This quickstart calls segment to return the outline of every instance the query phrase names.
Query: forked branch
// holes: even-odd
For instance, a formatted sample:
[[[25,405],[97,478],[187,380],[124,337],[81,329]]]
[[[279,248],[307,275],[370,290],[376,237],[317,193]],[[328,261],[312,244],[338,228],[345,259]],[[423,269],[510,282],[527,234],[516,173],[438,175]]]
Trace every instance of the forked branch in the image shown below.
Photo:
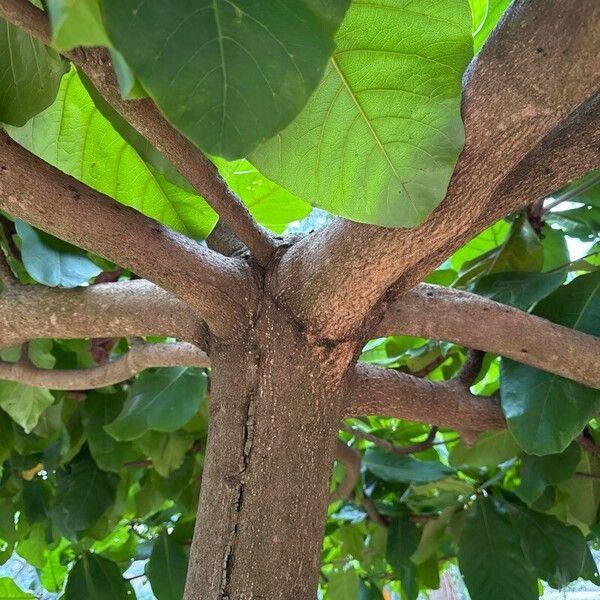
[[[0,132],[0,208],[10,215],[23,220],[51,234],[112,261],[154,282],[183,300],[203,318],[216,335],[228,336],[246,325],[248,311],[251,307],[255,284],[248,267],[240,261],[225,257],[186,237],[172,231],[132,209],[120,204],[51,166],[15,143],[4,132]]]
[[[275,247],[267,232],[256,223],[243,203],[229,188],[219,174],[216,168],[197,148],[170,125],[150,100],[125,101],[121,97],[109,55],[103,48],[73,50],[64,54],[85,73],[108,103],[119,113],[143,136],[165,156],[215,210],[230,229],[253,253],[258,263],[264,266],[269,260]],[[19,27],[47,45],[51,45],[50,25],[46,14],[26,0],[1,0],[0,5],[0,16]]]
[[[470,238],[502,216],[551,193],[565,184],[599,166],[598,90],[600,86],[597,49],[600,45],[600,4],[595,0],[567,0],[553,3],[550,11],[543,0],[514,0],[507,14],[470,67],[465,78],[462,113],[466,132],[466,143],[444,201],[421,226],[408,230],[387,229],[339,220],[295,245],[283,259],[279,294],[298,318],[309,324],[322,339],[345,339],[361,327],[365,320],[376,321],[383,313],[389,295],[408,290]]]

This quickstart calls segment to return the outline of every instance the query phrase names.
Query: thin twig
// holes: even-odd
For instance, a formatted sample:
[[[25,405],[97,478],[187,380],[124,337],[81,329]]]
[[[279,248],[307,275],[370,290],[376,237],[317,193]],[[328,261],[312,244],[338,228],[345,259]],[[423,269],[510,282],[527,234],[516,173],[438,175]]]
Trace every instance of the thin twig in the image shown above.
[[[460,370],[456,376],[456,380],[469,387],[473,384],[480,372],[482,367],[484,358],[486,353],[479,350],[469,349],[465,360]]]
[[[65,52],[64,56],[81,68],[109,104],[169,160],[216,212],[229,228],[252,252],[257,262],[263,267],[268,263],[275,249],[275,243],[266,231],[255,221],[246,207],[227,185],[212,162],[165,120],[151,100],[124,101],[121,97],[108,53],[104,48],[87,48]],[[46,14],[26,0],[3,0],[0,4],[0,16],[19,27],[45,44],[51,45],[50,25]]]
[[[347,499],[352,493],[360,475],[361,456],[358,451],[337,439],[337,444],[336,459],[343,463],[345,467],[345,477],[331,495],[330,502]]]
[[[575,439],[580,445],[583,448],[587,451],[600,457],[600,447],[591,439],[582,434]]]
[[[435,437],[438,431],[437,427],[432,427],[424,441],[408,446],[397,446],[390,442],[379,437],[344,424],[342,424],[340,429],[357,437],[359,437],[371,442],[385,449],[389,452],[399,455],[405,455],[420,452],[428,449],[435,444]]]
[[[590,479],[596,481],[600,481],[600,475],[590,474],[592,473],[579,472],[575,472],[575,477],[583,479]]]
[[[420,369],[416,371],[412,371],[409,367],[405,366],[397,367],[393,369],[400,372],[407,373],[415,377],[421,378],[425,378],[447,360],[449,359],[449,355],[441,355]]]

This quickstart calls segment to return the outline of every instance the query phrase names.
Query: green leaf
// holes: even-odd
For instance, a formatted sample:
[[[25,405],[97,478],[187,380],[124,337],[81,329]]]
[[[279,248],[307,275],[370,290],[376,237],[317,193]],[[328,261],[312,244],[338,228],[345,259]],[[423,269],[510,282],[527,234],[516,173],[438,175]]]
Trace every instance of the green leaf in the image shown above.
[[[598,568],[589,547],[586,547],[583,566],[580,575],[580,577],[587,580],[593,582],[596,586],[600,586],[600,576]]]
[[[11,600],[34,599],[37,597],[31,593],[26,592],[22,590],[17,585],[10,577],[2,577],[0,580],[0,598]]]
[[[337,49],[329,63],[319,86],[300,115],[285,130],[253,152],[249,158],[266,176],[313,205],[353,220],[391,227],[413,226],[422,222],[443,199],[458,156],[463,147],[464,135],[460,114],[461,76],[472,55],[471,18],[468,0],[445,0],[437,2],[426,0],[366,0],[352,4],[337,36]]]
[[[416,527],[407,514],[392,520],[388,528],[388,536],[386,552],[386,557],[396,576],[400,581],[407,600],[416,600],[419,592],[418,584],[416,580],[416,565],[411,561],[411,557],[417,549],[417,538]]]
[[[111,600],[126,600],[134,597],[130,584],[123,579],[119,568],[114,562],[87,551],[75,564],[69,575],[65,591],[65,600]]]
[[[175,185],[155,169],[144,162],[134,148],[129,145],[98,110],[76,72],[73,71],[64,77],[56,100],[47,110],[33,118],[22,128],[6,127],[7,133],[20,144],[44,160],[82,181],[93,188],[194,239],[202,239],[210,232],[216,221],[216,215],[200,197]]]
[[[506,239],[511,229],[510,225],[504,220],[500,220],[479,234],[464,246],[453,254],[450,259],[450,264],[454,270],[459,271],[464,270],[464,264],[476,260],[483,254],[499,247]]]
[[[516,491],[525,502],[531,504],[541,497],[548,486],[558,484],[572,477],[581,458],[581,451],[578,443],[572,442],[562,453],[539,456],[526,455],[522,457],[521,470],[521,484]]]
[[[67,63],[58,54],[30,36],[14,25],[0,19],[0,123],[22,126],[31,118],[48,107],[55,99],[62,76],[68,68]]]
[[[452,466],[459,467],[462,465],[467,465],[471,467],[494,467],[520,454],[521,452],[512,435],[507,431],[493,431],[480,434],[475,444],[467,445],[461,442],[454,447],[449,457],[449,462]]]
[[[600,228],[600,206],[592,206],[584,205],[582,207],[559,211],[550,213],[546,218],[548,223],[557,225],[566,232],[567,235],[578,238],[584,241],[589,241],[595,239]]]
[[[176,0],[140,3],[136,0],[104,0],[106,22],[110,38],[140,79],[144,87],[170,121],[200,148],[209,153],[231,158],[241,158],[286,126],[300,111],[319,82],[327,61],[334,48],[333,38],[349,4],[349,0],[332,0],[326,3],[316,0],[304,0],[291,3],[274,3],[269,0],[239,0],[235,3],[223,0]]]
[[[47,390],[30,386],[16,382],[0,380],[0,407],[17,423],[28,433],[36,426],[41,415],[54,401],[52,394]]]
[[[537,600],[538,596],[537,582],[535,574],[523,555],[519,536],[505,515],[500,514],[492,498],[478,497],[470,509],[460,539],[458,556],[460,569],[472,600]]]
[[[56,287],[71,288],[87,284],[90,279],[101,273],[102,269],[89,259],[84,251],[37,229],[21,221],[16,221],[15,226],[22,243],[21,251],[23,263],[28,272],[34,280],[47,286]]]
[[[455,472],[454,470],[438,462],[417,460],[409,456],[391,454],[377,448],[369,448],[365,453],[363,459],[363,465],[377,476],[386,481],[397,482],[406,482],[425,483],[439,480]]]
[[[162,477],[167,478],[175,471],[181,467],[184,462],[186,453],[193,446],[193,438],[186,434],[179,431],[167,434],[156,432],[148,432],[137,440],[136,443],[143,452],[151,459],[153,467],[158,474]]]
[[[146,572],[154,594],[158,600],[179,600],[183,598],[188,560],[181,546],[164,529],[155,540],[149,562],[146,568]]]
[[[420,565],[425,563],[436,556],[437,550],[449,524],[451,519],[460,506],[457,504],[446,508],[440,512],[439,518],[428,520],[424,526],[418,546],[410,558],[413,563]]]
[[[562,271],[543,273],[504,272],[485,275],[476,280],[470,291],[477,294],[527,311],[531,306],[552,293],[562,285],[566,277],[566,273]]]
[[[65,533],[82,531],[92,526],[114,502],[117,484],[117,478],[113,475],[100,470],[85,448],[76,458],[71,461],[66,469],[59,471],[56,495],[56,502],[51,512],[53,519],[59,528]]]
[[[198,410],[206,392],[207,378],[204,370],[196,368],[186,368],[173,367],[144,372],[134,381],[127,400],[119,416],[111,423],[105,427],[106,431],[116,439],[123,441],[137,439],[147,431],[172,432],[180,428],[192,418]]]
[[[330,600],[358,600],[360,591],[360,579],[358,573],[353,569],[343,571],[339,570],[332,573],[328,579],[328,592]]]
[[[53,46],[59,50],[68,50],[81,46],[108,46],[109,42],[102,19],[102,11],[99,0],[47,0],[47,5],[52,31]]]
[[[561,452],[580,433],[587,422],[597,413],[600,406],[600,392],[570,380],[503,358],[501,365],[501,402],[509,429],[519,444],[527,453],[540,455]],[[534,307],[534,314],[559,324],[596,336],[600,335],[600,271],[578,277],[569,284],[561,287]]]
[[[473,26],[474,48],[476,54],[481,48],[500,19],[510,4],[512,0],[470,0],[473,16]]]
[[[587,548],[586,541],[580,530],[571,525],[566,525],[553,516],[543,514],[515,505],[510,505],[510,519],[518,531],[521,537],[521,544],[524,554],[536,570],[538,576],[546,581],[554,588],[559,589],[578,578],[582,569]]]

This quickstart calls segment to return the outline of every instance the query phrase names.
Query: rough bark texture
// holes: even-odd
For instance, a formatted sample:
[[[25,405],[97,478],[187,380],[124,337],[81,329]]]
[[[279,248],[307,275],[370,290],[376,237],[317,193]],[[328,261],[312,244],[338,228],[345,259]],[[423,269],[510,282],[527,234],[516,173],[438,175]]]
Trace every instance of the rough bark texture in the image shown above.
[[[186,599],[313,599],[316,589],[330,474],[336,451],[336,433],[339,426],[346,387],[349,382],[348,369],[359,347],[356,343],[330,347],[307,339],[301,326],[272,301],[270,276],[267,276],[262,301],[251,330],[242,342],[224,344],[216,342],[210,347],[213,364],[212,413],[197,525],[192,548]]]
[[[439,385],[401,373],[353,364],[365,337],[397,332],[439,337],[509,356],[595,386],[598,377],[581,357],[584,351],[593,366],[599,342],[518,311],[455,293],[422,287],[402,298],[425,275],[465,241],[502,216],[553,191],[599,165],[598,153],[600,6],[597,0],[517,0],[465,76],[463,114],[468,139],[445,200],[423,225],[411,230],[392,230],[339,220],[285,250],[264,234],[216,174],[212,165],[163,119],[150,101],[126,102],[120,98],[105,50],[71,51],[67,56],[83,69],[101,93],[141,134],[146,136],[219,211],[225,223],[208,241],[213,250],[172,232],[50,167],[0,134],[0,209],[128,268],[154,282],[115,283],[80,291],[32,289],[25,294],[4,266],[0,276],[9,285],[0,297],[0,345],[13,345],[37,337],[172,335],[208,349],[212,368],[212,411],[198,518],[191,553],[185,600],[314,600],[330,474],[336,451],[336,434],[342,417],[378,413],[468,430],[492,429],[505,425],[497,401],[473,396],[462,379]],[[47,43],[49,32],[46,16],[26,0],[0,0],[0,14]],[[481,319],[493,312],[493,329],[465,327],[465,321]],[[532,327],[540,334],[525,341],[522,334]]]

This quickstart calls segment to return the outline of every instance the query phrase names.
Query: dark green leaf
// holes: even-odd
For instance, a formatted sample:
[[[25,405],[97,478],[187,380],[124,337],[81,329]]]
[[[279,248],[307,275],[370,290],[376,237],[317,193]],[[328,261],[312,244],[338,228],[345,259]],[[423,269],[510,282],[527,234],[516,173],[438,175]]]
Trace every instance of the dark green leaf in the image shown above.
[[[126,600],[134,597],[133,592],[129,584],[124,580],[118,567],[114,562],[92,553],[86,552],[75,564],[68,577],[65,593],[65,600]]]
[[[598,569],[598,567],[590,550],[588,546],[586,549],[583,565],[580,575],[580,577],[587,580],[593,582],[596,586],[600,586],[600,575]]]
[[[558,484],[572,477],[580,460],[581,452],[579,445],[573,441],[562,453],[542,456],[535,456],[527,455],[522,458],[521,473],[521,484],[517,491],[520,497],[525,501],[530,504],[537,500],[544,492],[547,486]]]
[[[29,274],[37,281],[47,286],[54,287],[72,288],[86,284],[93,277],[101,273],[102,269],[89,259],[84,251],[41,231],[36,229],[21,221],[15,221],[16,231],[23,242],[21,250],[23,263]]]
[[[540,455],[561,452],[582,430],[585,425],[600,409],[600,392],[567,379],[503,358],[501,368],[501,395],[502,407],[507,420],[509,429],[519,444],[527,453]],[[568,285],[561,287],[534,307],[534,314],[559,324],[596,336],[600,335],[600,271],[578,277]]]
[[[241,158],[283,128],[298,114],[319,82],[327,61],[334,49],[333,37],[349,4],[349,0],[335,0],[325,3],[315,0],[306,0],[290,3],[274,3],[268,0],[240,0],[234,2],[199,0],[166,0],[141,4],[136,0],[104,0],[109,37],[136,73],[145,88],[171,122],[204,151],[230,158]]]
[[[67,534],[71,532],[80,532],[92,526],[115,501],[117,478],[113,475],[100,470],[85,449],[68,465],[66,470],[61,470],[58,475],[56,502],[52,510],[52,517],[59,528]]]
[[[181,546],[164,529],[155,540],[149,562],[146,571],[154,594],[158,600],[179,600],[183,598],[188,560]]]
[[[521,544],[524,554],[536,570],[537,575],[549,583],[552,587],[559,589],[578,578],[582,569],[587,548],[586,541],[579,529],[571,525],[566,525],[553,516],[543,514],[511,504],[509,513],[512,522],[521,536]]]
[[[196,368],[183,368],[174,367],[158,369],[154,371],[146,371],[137,378],[132,386],[127,400],[120,415],[112,423],[105,427],[106,431],[116,439],[123,441],[137,439],[147,431],[171,432],[180,428],[196,414],[204,397],[207,378],[204,370]]]
[[[494,467],[520,454],[520,450],[514,439],[510,433],[506,431],[495,431],[482,433],[474,444],[469,445],[461,443],[454,447],[449,457],[449,462],[452,466],[459,467],[462,465],[467,465],[471,467]]]
[[[425,483],[439,480],[455,472],[453,469],[438,462],[416,460],[412,457],[388,453],[378,448],[369,448],[365,453],[363,459],[363,465],[373,473],[385,481],[414,483]]]
[[[583,207],[553,212],[547,216],[547,222],[553,224],[557,225],[566,232],[569,236],[578,238],[585,241],[589,241],[594,239],[600,230],[600,206],[590,206],[584,205]]]
[[[151,459],[153,468],[161,477],[166,478],[183,465],[186,453],[193,446],[193,438],[180,431],[166,434],[156,432],[148,432],[141,437],[134,443]]]
[[[408,515],[403,515],[392,520],[388,528],[388,537],[386,553],[386,557],[396,576],[401,582],[407,600],[416,600],[419,592],[418,585],[416,581],[416,565],[411,561],[411,557],[417,548],[417,536],[416,527]]]
[[[518,533],[505,516],[499,512],[493,499],[479,497],[470,508],[459,542],[459,566],[472,600],[536,600],[538,596],[537,581],[535,575],[523,554]]]
[[[30,36],[14,25],[0,19],[0,123],[22,126],[35,115],[48,107],[55,99],[61,79],[68,67],[58,54]]]
[[[519,308],[527,311],[531,306],[550,294],[563,284],[567,274],[563,271],[545,273],[501,272],[482,276],[476,280],[470,291],[493,300]]]
[[[446,0],[439,2],[424,0],[399,0],[388,4],[375,0],[352,3],[337,37],[337,48],[316,91],[303,111],[285,130],[254,151],[250,158],[265,175],[313,205],[354,220],[391,227],[412,226],[422,222],[445,196],[449,180],[464,142],[464,134],[460,116],[460,99],[462,74],[472,55],[471,16],[467,0]]]

